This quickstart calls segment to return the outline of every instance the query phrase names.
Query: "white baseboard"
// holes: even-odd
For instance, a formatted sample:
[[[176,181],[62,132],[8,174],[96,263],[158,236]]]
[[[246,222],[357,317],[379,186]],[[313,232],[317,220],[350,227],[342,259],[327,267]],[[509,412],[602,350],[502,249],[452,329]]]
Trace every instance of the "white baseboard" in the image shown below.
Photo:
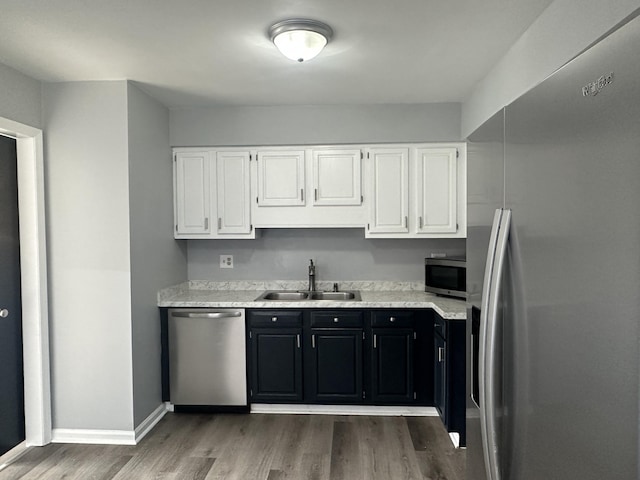
[[[135,445],[135,431],[119,430],[104,430],[82,429],[60,429],[54,428],[52,431],[52,443],[92,444],[119,445]]]
[[[438,416],[437,410],[433,407],[380,406],[348,405],[316,405],[294,404],[251,404],[251,413],[304,414],[337,415],[365,415],[388,416]]]
[[[166,405],[163,403],[156,408],[135,430],[135,442],[136,444],[150,432],[153,428],[166,414],[168,410]]]
[[[10,450],[4,454],[0,456],[0,471],[1,471],[24,454],[28,451],[27,441],[23,441],[15,447]]]
[[[94,444],[115,445],[136,445],[163,417],[167,412],[166,404],[161,404],[134,430],[105,430],[83,429],[60,429],[54,428],[52,431],[52,443]]]

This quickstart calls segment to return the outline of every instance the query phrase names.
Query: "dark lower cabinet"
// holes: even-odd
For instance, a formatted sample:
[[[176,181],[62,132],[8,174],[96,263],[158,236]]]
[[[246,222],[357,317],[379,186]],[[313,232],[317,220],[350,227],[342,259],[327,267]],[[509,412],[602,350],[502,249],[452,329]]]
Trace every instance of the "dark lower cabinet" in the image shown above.
[[[302,312],[251,312],[248,316],[250,349],[250,397],[253,402],[276,403],[294,403],[303,401],[302,325]]]
[[[446,409],[447,401],[447,391],[446,358],[446,342],[440,334],[436,333],[434,336],[434,404],[440,416],[443,420],[446,419],[447,413]]]
[[[373,328],[372,332],[373,338],[371,361],[372,387],[371,392],[373,403],[411,404],[415,401],[414,378],[414,330],[410,328]]]
[[[255,403],[364,404],[375,405],[434,405],[434,387],[440,395],[446,389],[438,387],[442,382],[434,382],[434,337],[434,313],[431,309],[417,310],[395,310],[383,309],[361,310],[348,309],[330,310],[315,309],[295,310],[257,310],[247,310],[249,354],[248,363],[251,401]]]
[[[350,329],[311,329],[311,347],[308,368],[304,378],[308,382],[309,400],[315,403],[337,403],[341,404],[362,403],[363,397],[363,357],[362,352],[363,336],[362,329],[354,328]]]
[[[466,420],[465,416],[466,386],[466,368],[465,364],[466,352],[466,322],[462,320],[445,320],[436,314],[434,325],[434,370],[433,374],[434,382],[434,404],[445,426],[449,432],[457,432],[460,436],[460,446],[466,446]]]

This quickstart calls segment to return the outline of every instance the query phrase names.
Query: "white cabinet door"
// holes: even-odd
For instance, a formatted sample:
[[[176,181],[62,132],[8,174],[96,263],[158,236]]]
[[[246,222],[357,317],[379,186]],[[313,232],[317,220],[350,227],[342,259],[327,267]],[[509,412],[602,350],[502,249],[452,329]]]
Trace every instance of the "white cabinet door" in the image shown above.
[[[259,151],[257,155],[258,165],[258,206],[294,206],[305,205],[305,154],[304,150],[279,150],[277,151]]]
[[[175,236],[184,235],[201,235],[210,233],[210,181],[209,177],[210,171],[210,161],[211,157],[209,152],[203,151],[201,152],[181,152],[176,154],[174,164],[174,190],[175,194],[174,201],[174,208],[176,228]]]
[[[313,150],[313,172],[314,190],[313,205],[333,205],[337,206],[358,205],[362,204],[361,157],[361,149],[340,150],[326,149],[324,150]]]
[[[368,150],[368,160],[370,164],[370,180],[371,184],[370,213],[367,233],[405,233],[409,231],[408,222],[409,183],[408,179],[409,157],[409,148],[376,148]]]
[[[457,148],[422,148],[417,150],[416,160],[417,226],[417,233],[455,233],[457,229]]]
[[[249,172],[250,156],[249,151],[217,151],[216,156],[216,183],[217,205],[217,233],[222,235],[231,234],[249,234],[252,229],[250,219],[250,176]]]

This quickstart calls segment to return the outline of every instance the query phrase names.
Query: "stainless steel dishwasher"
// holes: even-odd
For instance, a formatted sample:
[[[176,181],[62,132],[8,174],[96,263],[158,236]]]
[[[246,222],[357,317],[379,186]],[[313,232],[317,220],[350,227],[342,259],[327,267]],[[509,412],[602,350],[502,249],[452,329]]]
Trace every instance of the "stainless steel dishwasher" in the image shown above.
[[[240,411],[247,409],[246,351],[245,342],[245,309],[204,309],[200,308],[182,309],[175,308],[168,311],[169,373],[170,400],[177,410],[199,409],[197,407],[223,407],[220,409],[236,409]]]

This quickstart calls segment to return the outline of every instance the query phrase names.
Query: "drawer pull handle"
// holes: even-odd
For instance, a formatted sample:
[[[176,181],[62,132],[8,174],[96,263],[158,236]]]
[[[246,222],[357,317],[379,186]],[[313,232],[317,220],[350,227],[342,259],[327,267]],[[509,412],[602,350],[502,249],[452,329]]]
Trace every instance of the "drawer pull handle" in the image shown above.
[[[395,322],[396,318],[394,317],[390,317],[390,322]]]
[[[338,317],[334,317],[334,320],[333,318],[334,323],[338,323],[339,322],[339,318]]]
[[[278,317],[275,316],[271,318],[272,323],[273,322],[277,322],[278,318]]]

